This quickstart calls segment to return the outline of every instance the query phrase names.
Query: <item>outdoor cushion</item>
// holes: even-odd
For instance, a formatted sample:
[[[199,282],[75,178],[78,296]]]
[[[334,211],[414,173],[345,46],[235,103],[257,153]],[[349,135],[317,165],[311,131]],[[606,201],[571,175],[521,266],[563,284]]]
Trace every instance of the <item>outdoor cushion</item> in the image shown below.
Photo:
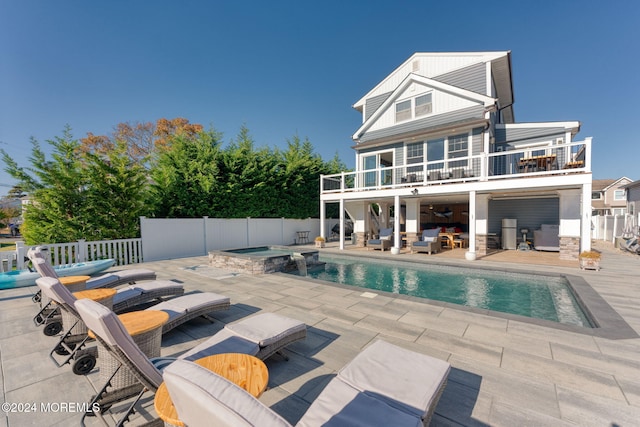
[[[368,242],[369,245],[379,245],[383,242],[379,239],[370,239]]]
[[[179,359],[189,360],[194,361],[213,354],[232,353],[242,353],[254,356],[258,354],[260,348],[258,344],[247,340],[234,334],[228,329],[224,328],[211,337],[195,347],[179,356]]]
[[[403,427],[419,427],[423,425],[420,418],[394,408],[382,401],[359,391],[336,377],[327,386],[313,402],[302,418],[295,427],[340,427],[344,426],[355,427],[386,426]]]
[[[86,326],[105,341],[109,346],[122,348],[122,350],[136,367],[148,380],[154,384],[156,388],[161,384],[162,378],[160,373],[148,358],[135,343],[115,313],[108,308],[89,299],[82,299],[75,302],[76,309],[81,316]]]
[[[306,329],[306,325],[294,319],[289,318],[273,313],[264,313],[246,319],[241,322],[225,326],[228,329],[241,337],[251,341],[256,342],[262,347],[270,345],[293,333]]]
[[[437,238],[438,237],[424,237],[423,240],[425,242],[435,242]]]
[[[404,349],[384,341],[378,340],[361,352],[347,365],[339,371],[338,377],[355,388],[379,399],[383,400],[388,404],[410,414],[420,417],[426,415],[431,407],[440,395],[440,390],[446,382],[450,368],[450,364],[439,359]]]
[[[190,426],[239,426],[292,427],[289,423],[237,385],[203,367],[191,362],[178,360],[164,369],[163,376],[167,389],[181,421]]]

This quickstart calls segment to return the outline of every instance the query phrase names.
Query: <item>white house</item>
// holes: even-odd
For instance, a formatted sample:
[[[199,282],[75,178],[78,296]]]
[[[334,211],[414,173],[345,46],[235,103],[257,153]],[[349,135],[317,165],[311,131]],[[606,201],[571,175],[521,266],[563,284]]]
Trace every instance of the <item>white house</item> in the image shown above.
[[[591,184],[591,138],[573,141],[581,125],[576,121],[529,123],[515,123],[511,52],[415,53],[353,105],[362,115],[362,124],[353,135],[356,163],[355,172],[321,176],[320,215],[324,220],[326,203],[339,203],[353,220],[358,244],[364,245],[367,238],[386,225],[394,228],[393,247],[419,239],[422,230],[439,226],[453,227],[469,234],[467,259],[475,259],[476,254],[485,254],[492,244],[500,244],[503,218],[517,219],[517,231],[528,229],[527,241],[533,239],[533,231],[547,224],[556,225],[559,256],[564,259],[576,259],[580,251],[590,249]],[[340,243],[344,249],[344,231]]]

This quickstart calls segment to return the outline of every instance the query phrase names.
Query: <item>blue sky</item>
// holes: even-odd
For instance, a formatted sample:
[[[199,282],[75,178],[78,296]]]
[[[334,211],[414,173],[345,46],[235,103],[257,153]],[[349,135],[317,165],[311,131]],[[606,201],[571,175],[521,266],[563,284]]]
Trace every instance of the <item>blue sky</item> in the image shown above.
[[[160,118],[182,117],[223,132],[226,141],[235,137],[243,124],[249,128],[257,146],[283,146],[294,134],[309,138],[318,153],[328,160],[337,152],[347,166],[355,166],[351,136],[361,123],[361,116],[350,106],[416,51],[478,51],[511,50],[515,100],[515,117],[517,122],[578,120],[583,124],[577,138],[594,137],[593,178],[640,177],[640,140],[637,135],[640,91],[640,2],[633,0],[603,1],[458,1],[452,2],[414,1],[217,1],[117,0],[88,2],[83,0],[0,0],[0,146],[21,164],[27,167],[31,135],[42,143],[60,134],[67,123],[79,139],[88,133],[108,134],[118,122],[154,121]],[[2,169],[0,184],[15,183]]]

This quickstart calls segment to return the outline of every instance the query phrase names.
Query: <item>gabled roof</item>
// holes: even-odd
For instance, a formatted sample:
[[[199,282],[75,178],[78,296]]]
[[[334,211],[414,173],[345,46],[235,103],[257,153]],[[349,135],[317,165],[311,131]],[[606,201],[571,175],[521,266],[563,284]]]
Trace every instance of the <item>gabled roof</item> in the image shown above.
[[[615,180],[610,184],[608,186],[604,187],[602,191],[606,191],[610,188],[618,186],[621,182],[622,181],[627,181],[627,184],[623,184],[626,185],[631,182],[633,181],[629,178],[625,176],[624,176],[620,178],[616,180]]]
[[[412,73],[410,73],[395,89],[380,106],[359,128],[352,137],[354,140],[358,140],[371,126],[398,98],[412,83],[417,83],[445,92],[464,98],[478,102],[488,109],[494,107],[496,103],[496,99],[464,89],[460,88]]]
[[[622,188],[626,189],[633,188],[640,186],[640,180],[636,180],[622,187]]]
[[[606,179],[592,180],[592,191],[600,191],[604,192],[613,187],[618,186],[620,182],[625,180],[630,182],[631,184],[626,184],[621,188],[623,188],[632,184],[631,180],[628,177],[624,176],[618,179]]]
[[[432,79],[455,70],[467,67],[474,64],[491,62],[499,109],[503,110],[503,116],[506,122],[514,122],[512,105],[514,101],[511,67],[510,51],[497,51],[493,52],[417,52],[411,56],[353,105],[353,107],[361,113],[367,100],[383,86],[394,79],[401,78],[411,70],[410,64],[415,61],[426,60],[433,64],[438,64],[440,59],[455,59],[455,61],[447,61],[449,68],[435,67],[429,71],[421,70],[419,75]],[[482,95],[491,95],[486,93]]]

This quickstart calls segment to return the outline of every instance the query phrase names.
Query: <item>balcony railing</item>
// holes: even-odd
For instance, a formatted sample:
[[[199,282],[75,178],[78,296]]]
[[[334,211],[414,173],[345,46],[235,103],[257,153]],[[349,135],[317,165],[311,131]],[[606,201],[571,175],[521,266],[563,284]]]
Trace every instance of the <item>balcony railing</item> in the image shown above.
[[[583,141],[564,144],[531,146],[517,150],[489,153],[465,157],[459,157],[398,166],[384,167],[330,175],[321,175],[321,193],[325,194],[349,191],[361,191],[433,185],[460,182],[483,181],[515,178],[590,172],[591,164],[591,137]]]

